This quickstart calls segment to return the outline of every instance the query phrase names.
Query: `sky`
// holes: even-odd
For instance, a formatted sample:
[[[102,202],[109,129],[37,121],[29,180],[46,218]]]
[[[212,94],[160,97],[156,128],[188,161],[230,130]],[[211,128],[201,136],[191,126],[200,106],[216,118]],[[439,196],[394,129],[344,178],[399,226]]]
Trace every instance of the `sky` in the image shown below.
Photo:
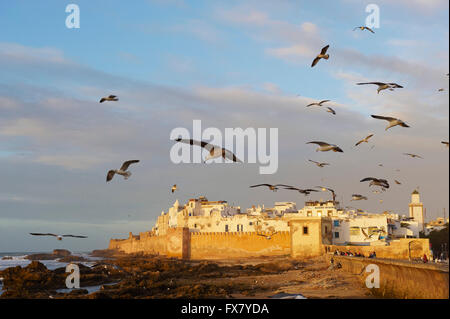
[[[271,192],[266,189],[249,189],[250,184],[281,183],[305,188],[320,185],[334,188],[341,203],[376,213],[387,211],[407,215],[412,190],[419,188],[428,221],[449,212],[449,150],[440,142],[449,140],[448,72],[449,66],[449,31],[448,0],[339,1],[243,0],[237,1],[137,0],[132,3],[118,0],[40,1],[0,1],[0,252],[43,251],[59,248],[81,251],[106,248],[110,238],[126,238],[129,232],[137,233],[151,230],[158,216],[175,202],[204,195],[210,200],[224,200],[243,209],[256,205],[273,206],[276,201],[293,201],[302,209],[305,199],[329,200],[329,194],[320,192],[309,197],[286,191]],[[192,132],[193,120],[202,120],[202,128],[278,128],[279,168],[274,175],[259,175],[259,164],[173,164],[169,156],[173,143],[169,135],[174,128],[183,127]],[[372,3],[379,6],[380,27],[373,33],[352,29],[366,23],[366,6]],[[128,159],[140,159],[140,163],[130,167],[133,174],[126,182],[119,176],[106,184],[106,173]],[[369,176],[388,179],[392,187],[380,196],[361,179]],[[80,10],[80,29],[66,28],[66,5],[76,3]],[[354,84],[369,81],[396,82],[405,88],[377,93],[375,86],[359,86]],[[411,128],[396,127],[385,132],[387,122],[371,119],[371,113],[403,119]],[[70,233],[89,236],[82,240],[31,237],[30,232]],[[315,152],[316,147],[305,143],[319,140],[339,145],[345,153]],[[337,115],[325,112],[324,108],[306,108],[307,103],[328,98]],[[311,69],[311,62],[325,45],[330,45],[330,58]],[[117,94],[119,102],[98,103],[101,96]],[[353,193],[369,196],[367,202],[349,202]],[[375,135],[369,143],[354,147],[354,143],[371,133]],[[314,166],[308,159],[331,163],[325,169]],[[411,159],[402,153],[420,154],[424,159]],[[180,189],[172,196],[169,190],[176,183]]]

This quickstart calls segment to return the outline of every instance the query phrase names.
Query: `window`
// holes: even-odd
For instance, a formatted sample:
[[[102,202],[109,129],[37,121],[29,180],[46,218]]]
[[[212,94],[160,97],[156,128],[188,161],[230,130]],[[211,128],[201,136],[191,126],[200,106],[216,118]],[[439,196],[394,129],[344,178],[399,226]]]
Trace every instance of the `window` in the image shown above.
[[[339,232],[335,232],[334,235],[335,238],[339,238]]]
[[[334,220],[333,223],[334,228],[335,227],[339,227],[339,220]]]
[[[197,228],[197,224],[194,224],[194,228]]]
[[[318,216],[321,217],[322,215],[322,211],[318,211]]]
[[[229,226],[227,225],[225,225],[225,232],[228,232],[229,230]]]
[[[305,226],[303,228],[303,233],[304,235],[308,235],[308,228],[309,227]]]
[[[328,232],[328,228],[329,227],[325,226],[325,234],[329,233]]]
[[[249,225],[252,226],[253,224],[253,222],[249,222]]]
[[[243,232],[243,225],[241,225],[241,232]]]
[[[241,231],[240,230],[240,225],[237,225],[237,232]]]
[[[312,215],[312,211],[307,211],[307,217],[311,217]]]
[[[328,213],[327,211],[328,217],[332,217],[332,215],[333,211],[329,210]]]

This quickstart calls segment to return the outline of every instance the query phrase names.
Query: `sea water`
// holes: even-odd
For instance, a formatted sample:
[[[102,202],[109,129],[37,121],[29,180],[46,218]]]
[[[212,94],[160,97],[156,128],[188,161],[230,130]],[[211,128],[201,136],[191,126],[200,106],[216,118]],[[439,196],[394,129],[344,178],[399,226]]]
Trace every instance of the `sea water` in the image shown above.
[[[18,266],[25,267],[27,266],[33,261],[26,259],[26,256],[33,254],[44,253],[42,252],[0,252],[0,271],[9,268]],[[87,252],[81,252],[79,253],[73,253],[72,256],[80,256],[86,259],[91,260],[86,262],[73,262],[76,263],[80,263],[86,266],[90,267],[94,265],[98,261],[104,259],[100,257],[93,257],[89,256]],[[54,270],[58,268],[65,267],[70,263],[66,262],[60,262],[56,260],[39,260],[42,264],[46,266],[50,270]],[[3,283],[0,277],[0,296],[3,292]],[[11,259],[3,260],[4,257],[11,257]]]

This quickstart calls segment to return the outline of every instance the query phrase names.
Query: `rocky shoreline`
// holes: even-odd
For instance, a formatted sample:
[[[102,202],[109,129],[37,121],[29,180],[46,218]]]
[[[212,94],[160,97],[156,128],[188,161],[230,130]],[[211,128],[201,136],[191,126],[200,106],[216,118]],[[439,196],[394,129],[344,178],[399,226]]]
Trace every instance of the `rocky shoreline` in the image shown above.
[[[315,260],[301,261],[288,258],[261,258],[253,260],[218,261],[188,261],[158,256],[123,255],[107,251],[94,251],[91,256],[105,258],[91,267],[75,262],[79,266],[81,289],[64,292],[58,291],[66,288],[65,281],[68,274],[63,267],[50,271],[40,262],[34,260],[25,268],[18,266],[0,271],[0,277],[4,277],[3,284],[4,293],[0,297],[6,299],[107,299],[113,298],[126,299],[146,299],[157,298],[162,299],[185,298],[193,299],[200,298],[266,298],[277,293],[299,293],[310,289],[330,293],[330,288],[346,289],[352,297],[367,298],[366,291],[359,287],[355,287],[356,282],[337,271],[331,271],[324,260]],[[98,291],[90,292],[85,288],[91,286],[100,286]],[[63,259],[72,256],[68,253]],[[315,298],[313,294],[307,297]],[[340,298],[335,295],[331,297]]]

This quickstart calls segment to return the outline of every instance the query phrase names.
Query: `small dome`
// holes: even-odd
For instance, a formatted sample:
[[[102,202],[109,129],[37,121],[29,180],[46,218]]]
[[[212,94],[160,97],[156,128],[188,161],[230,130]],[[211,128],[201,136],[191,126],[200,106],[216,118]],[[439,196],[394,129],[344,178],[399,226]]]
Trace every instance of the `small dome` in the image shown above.
[[[419,192],[416,190],[415,189],[412,193],[412,195],[416,195],[417,194],[418,196]]]

